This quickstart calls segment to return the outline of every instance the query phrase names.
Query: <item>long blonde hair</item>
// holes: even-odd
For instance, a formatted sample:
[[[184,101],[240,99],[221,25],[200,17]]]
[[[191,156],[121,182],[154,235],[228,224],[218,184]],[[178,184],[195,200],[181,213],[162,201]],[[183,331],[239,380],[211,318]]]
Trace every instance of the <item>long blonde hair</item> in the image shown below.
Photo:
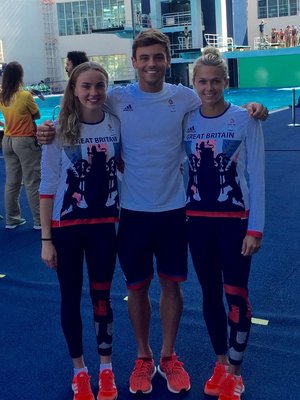
[[[60,138],[61,143],[65,144],[74,145],[80,137],[81,104],[74,92],[77,80],[80,74],[87,71],[92,70],[98,71],[102,73],[106,79],[107,86],[109,78],[107,73],[105,69],[98,63],[94,62],[85,62],[75,67],[71,74],[70,78],[65,89],[60,112],[58,118],[58,131]]]
[[[2,88],[0,94],[0,101],[4,106],[8,107],[10,104],[15,94],[19,91],[23,84],[23,79],[24,73],[23,68],[20,63],[15,61],[8,63],[5,67],[3,74],[2,81]]]
[[[218,48],[206,46],[202,51],[202,55],[195,61],[193,69],[193,82],[194,82],[197,71],[199,67],[203,65],[208,66],[214,66],[218,68],[219,68],[223,75],[224,79],[228,79],[229,77],[228,71],[228,67],[226,62],[222,57],[219,50],[217,49]]]

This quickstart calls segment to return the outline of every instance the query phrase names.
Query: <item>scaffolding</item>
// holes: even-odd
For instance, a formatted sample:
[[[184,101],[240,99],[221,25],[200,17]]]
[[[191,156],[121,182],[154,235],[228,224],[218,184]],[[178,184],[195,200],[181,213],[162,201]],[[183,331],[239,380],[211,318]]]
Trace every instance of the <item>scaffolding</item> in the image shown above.
[[[44,41],[46,58],[47,76],[45,79],[45,83],[49,85],[53,93],[60,93],[64,90],[62,84],[59,79],[59,75],[60,69],[58,53],[58,45],[55,14],[55,0],[41,0],[42,13],[44,28]]]

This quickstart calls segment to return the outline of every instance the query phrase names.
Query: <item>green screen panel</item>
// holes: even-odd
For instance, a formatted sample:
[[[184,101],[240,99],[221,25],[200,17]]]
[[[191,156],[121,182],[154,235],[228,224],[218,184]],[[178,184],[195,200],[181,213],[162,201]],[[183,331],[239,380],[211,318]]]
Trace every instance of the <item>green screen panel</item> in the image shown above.
[[[283,87],[300,86],[300,55],[296,54],[291,55],[271,56],[263,56],[247,58],[242,58],[238,59],[239,88],[273,87]]]

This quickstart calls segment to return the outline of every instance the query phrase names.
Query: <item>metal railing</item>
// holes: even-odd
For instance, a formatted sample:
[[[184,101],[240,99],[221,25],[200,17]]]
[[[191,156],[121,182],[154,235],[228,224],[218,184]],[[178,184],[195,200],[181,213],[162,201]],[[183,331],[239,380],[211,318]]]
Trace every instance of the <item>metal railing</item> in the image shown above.
[[[190,12],[186,13],[187,12],[183,13],[180,12],[176,13],[168,13],[163,15],[161,23],[162,27],[181,26],[192,23],[191,22],[191,14]]]
[[[226,37],[220,36],[217,34],[204,34],[205,39],[208,46],[215,47],[219,49],[220,51],[224,51],[233,50],[234,46],[232,37]]]

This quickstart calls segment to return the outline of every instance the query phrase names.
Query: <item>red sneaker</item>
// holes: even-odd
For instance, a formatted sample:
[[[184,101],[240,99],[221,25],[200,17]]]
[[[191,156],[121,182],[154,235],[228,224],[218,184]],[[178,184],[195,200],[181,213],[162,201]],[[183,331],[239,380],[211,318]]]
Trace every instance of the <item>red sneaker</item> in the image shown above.
[[[221,364],[218,362],[216,362],[213,374],[210,378],[206,381],[204,389],[204,393],[208,395],[215,396],[219,396],[220,392],[221,385],[223,384],[226,378],[227,374],[227,370],[225,365]]]
[[[152,386],[151,382],[156,372],[156,367],[155,367],[153,359],[144,359],[140,358],[136,360],[134,369],[130,377],[130,384],[129,389],[131,393],[135,394],[139,392],[146,394],[150,393],[152,390]]]
[[[113,400],[117,399],[118,395],[118,392],[115,384],[113,372],[109,369],[104,369],[103,371],[99,373],[99,389],[97,397],[97,400]]]
[[[91,389],[90,382],[90,377],[87,373],[83,371],[74,376],[72,383],[72,387],[74,394],[73,400],[95,400]]]
[[[237,376],[232,374],[228,374],[222,386],[220,394],[218,400],[240,400],[241,396],[241,395],[245,390],[241,376]]]
[[[183,367],[183,363],[179,361],[176,355],[173,355],[169,357],[165,357],[161,358],[160,363],[158,367],[158,372],[166,379],[167,383],[168,390],[173,393],[179,393],[182,391],[187,391],[191,388],[189,375]]]

